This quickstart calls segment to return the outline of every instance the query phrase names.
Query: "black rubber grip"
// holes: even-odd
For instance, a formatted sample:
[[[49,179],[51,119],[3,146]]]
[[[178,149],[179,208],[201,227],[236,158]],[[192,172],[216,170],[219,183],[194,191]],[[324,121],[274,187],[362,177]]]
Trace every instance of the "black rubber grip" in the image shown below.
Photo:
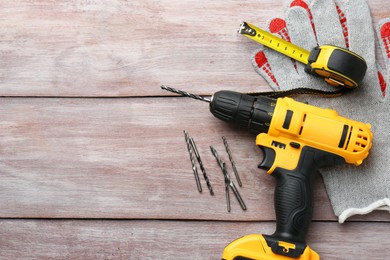
[[[312,219],[313,205],[312,185],[317,174],[319,168],[327,166],[333,166],[346,162],[340,156],[336,155],[309,147],[303,147],[300,159],[297,167],[293,170],[288,170],[278,167],[274,170],[272,174],[276,179],[275,197],[276,227],[276,232],[272,235],[264,235],[268,244],[274,253],[291,257],[298,258],[303,252],[306,247],[306,243],[305,238]],[[295,245],[295,249],[287,249],[279,244],[280,241],[290,243]]]
[[[277,180],[277,184],[275,190],[275,207],[277,226],[276,231],[274,235],[288,239],[294,239],[294,242],[299,243],[304,242],[307,231],[311,221],[313,205],[312,201],[311,178],[308,176],[304,176],[300,173],[292,173],[280,168],[274,172],[274,175]],[[316,171],[314,168],[313,177]]]
[[[306,246],[305,238],[312,218],[313,205],[312,200],[312,184],[316,175],[317,171],[315,166],[312,152],[306,152],[302,161],[302,165],[293,171],[286,170],[282,168],[276,168],[272,175],[276,178],[277,182],[275,190],[275,196],[276,228],[275,233],[271,236],[267,236],[267,242],[269,242],[272,249],[275,253],[295,258],[300,256],[303,252]],[[287,242],[295,245],[297,249],[291,250],[287,250],[283,247],[279,245],[279,241]]]

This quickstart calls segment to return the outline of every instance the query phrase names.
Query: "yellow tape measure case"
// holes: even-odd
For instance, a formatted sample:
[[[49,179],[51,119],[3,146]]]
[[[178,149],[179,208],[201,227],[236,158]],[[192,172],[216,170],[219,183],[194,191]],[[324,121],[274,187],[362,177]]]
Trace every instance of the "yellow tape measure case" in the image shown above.
[[[364,59],[360,56],[346,49],[330,45],[322,45],[314,48],[311,52],[305,70],[306,72],[324,77],[326,82],[333,86],[343,86],[349,88],[355,88],[360,84],[364,77],[367,69],[367,65]]]

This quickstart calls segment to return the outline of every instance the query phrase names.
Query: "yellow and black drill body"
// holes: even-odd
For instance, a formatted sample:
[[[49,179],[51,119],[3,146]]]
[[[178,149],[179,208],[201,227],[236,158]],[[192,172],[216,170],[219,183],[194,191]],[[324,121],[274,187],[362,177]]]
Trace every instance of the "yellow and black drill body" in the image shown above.
[[[306,245],[305,237],[312,219],[312,185],[318,169],[347,163],[358,165],[367,157],[372,143],[372,134],[370,130],[370,125],[355,121],[339,116],[336,111],[329,109],[324,109],[302,103],[287,97],[275,99],[261,96],[256,97],[230,91],[219,91],[213,95],[210,105],[210,110],[215,117],[247,128],[257,134],[256,143],[263,151],[264,157],[259,166],[277,179],[275,191],[276,230],[273,235],[248,235],[235,241],[225,248],[222,259],[233,260],[257,259],[261,260],[272,259],[287,259],[291,258],[304,259],[319,259],[319,255]]]
[[[210,103],[210,111],[215,117],[248,129],[257,135],[256,143],[264,153],[264,157],[259,166],[277,179],[274,200],[276,216],[276,231],[271,235],[254,234],[245,236],[234,241],[225,248],[222,256],[222,260],[245,260],[296,259],[315,260],[320,256],[306,245],[305,239],[312,217],[313,202],[312,197],[312,184],[319,169],[346,163],[360,165],[367,156],[372,145],[373,136],[370,129],[370,125],[342,117],[334,110],[320,108],[299,102],[287,97],[275,99],[263,96],[254,96],[231,91],[218,91],[212,96],[211,100],[162,85],[163,89]]]

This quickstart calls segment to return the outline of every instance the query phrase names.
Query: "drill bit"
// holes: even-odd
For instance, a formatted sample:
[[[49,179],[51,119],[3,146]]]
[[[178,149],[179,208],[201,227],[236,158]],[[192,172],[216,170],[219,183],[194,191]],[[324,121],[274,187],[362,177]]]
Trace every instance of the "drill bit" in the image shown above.
[[[199,164],[200,168],[202,172],[207,186],[209,190],[211,195],[214,195],[213,189],[209,179],[206,173],[204,166],[197,148],[193,138],[191,136],[190,139],[190,143],[193,149],[195,156],[196,157]]]
[[[178,94],[185,97],[189,97],[198,100],[203,101],[209,103],[211,103],[211,100],[207,98],[205,98],[201,96],[190,93],[180,90],[176,89],[163,85],[161,85],[161,89],[166,90],[170,92]]]
[[[231,210],[230,200],[229,183],[225,173],[227,173],[226,169],[226,165],[223,161],[222,166],[222,170],[224,174],[225,178],[224,177],[225,181],[225,189],[227,205],[227,211],[230,212]]]
[[[226,197],[227,203],[227,208],[229,213],[230,211],[230,198],[229,191],[228,187],[230,186],[232,189],[234,194],[243,210],[246,210],[247,208],[241,196],[234,183],[230,178],[230,176],[227,170],[226,165],[221,159],[218,154],[216,150],[213,146],[210,146],[211,151],[215,158],[216,158],[217,162],[221,169],[223,173],[225,182]]]
[[[227,179],[225,175],[225,171],[226,167],[224,161],[223,163],[219,156],[219,155],[216,150],[213,146],[210,146],[210,149],[216,160],[224,175],[225,189],[226,199],[227,207],[227,211],[229,212],[231,211],[230,202],[229,188],[229,184]]]
[[[222,170],[223,166],[223,163],[219,156],[219,155],[216,150],[213,146],[210,146],[210,149],[216,160],[218,164],[221,168]]]
[[[242,187],[242,183],[237,170],[236,167],[235,163],[232,156],[230,149],[225,136],[222,137],[225,148],[232,166],[235,176],[240,187]]]
[[[185,139],[189,153],[191,162],[194,175],[196,182],[197,187],[199,192],[202,192],[202,189],[197,170],[195,163],[195,161],[192,146],[191,147],[189,136],[187,131],[185,129],[184,131]]]
[[[225,163],[223,163],[224,169],[223,169],[225,177],[225,182],[229,183],[228,184],[232,189],[234,194],[238,201],[240,205],[243,210],[246,210],[247,208],[244,201],[243,200],[239,192],[234,183],[230,178],[230,176],[228,172],[227,171]]]

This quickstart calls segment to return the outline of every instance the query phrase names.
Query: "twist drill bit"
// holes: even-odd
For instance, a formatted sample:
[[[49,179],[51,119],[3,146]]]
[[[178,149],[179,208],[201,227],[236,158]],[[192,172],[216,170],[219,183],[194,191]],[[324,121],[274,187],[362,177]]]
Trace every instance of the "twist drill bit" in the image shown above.
[[[223,166],[223,163],[219,156],[218,152],[216,150],[213,146],[210,146],[210,149],[216,160],[218,164],[221,168],[222,170]]]
[[[227,205],[227,211],[230,212],[231,210],[230,200],[229,183],[227,178],[226,177],[227,170],[226,169],[226,165],[223,161],[222,166],[222,170],[225,177],[224,180],[225,178],[225,189]]]
[[[211,195],[214,195],[213,189],[209,179],[206,173],[204,166],[197,148],[193,138],[191,136],[190,139],[190,143],[193,149],[195,156],[196,157],[199,164],[200,168],[202,172],[207,186],[209,190]]]
[[[176,89],[163,85],[162,84],[161,89],[166,90],[170,92],[178,94],[182,96],[189,97],[198,100],[203,101],[209,103],[211,103],[211,100],[198,95],[193,94],[180,90]]]
[[[196,182],[197,187],[199,192],[202,192],[202,189],[197,170],[195,163],[195,159],[194,158],[192,146],[191,146],[189,137],[188,132],[184,130],[185,139],[189,153],[191,162],[194,175]]]
[[[225,136],[222,137],[225,148],[232,166],[235,176],[240,187],[242,187],[241,179],[240,178],[234,161],[228,144]]]
[[[229,185],[232,189],[234,194],[243,210],[246,210],[247,208],[241,196],[234,183],[230,178],[230,176],[227,170],[226,165],[221,159],[218,154],[216,150],[213,146],[210,146],[211,151],[215,158],[216,158],[217,162],[221,169],[224,176],[225,184],[226,196],[228,212],[230,212],[230,198],[228,186],[229,188]]]
[[[231,210],[230,201],[229,186],[228,179],[227,179],[225,174],[226,170],[226,166],[224,162],[223,163],[220,157],[216,150],[213,146],[210,146],[210,149],[216,160],[218,164],[221,169],[224,176],[225,190],[227,207],[227,211],[230,212]]]
[[[227,171],[225,163],[223,163],[224,168],[223,171],[225,176],[225,180],[232,189],[234,194],[238,201],[242,209],[245,210],[247,209],[246,205],[241,196],[233,181],[230,178],[230,176],[228,172]]]

